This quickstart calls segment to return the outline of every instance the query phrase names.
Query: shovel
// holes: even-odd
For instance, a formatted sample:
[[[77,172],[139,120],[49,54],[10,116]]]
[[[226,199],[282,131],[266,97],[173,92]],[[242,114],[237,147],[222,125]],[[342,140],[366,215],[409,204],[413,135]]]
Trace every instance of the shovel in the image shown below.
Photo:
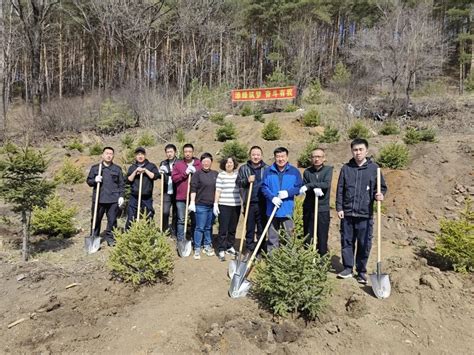
[[[246,296],[251,286],[251,283],[245,279],[250,269],[258,251],[266,235],[278,208],[278,206],[275,206],[270,216],[262,234],[259,239],[255,249],[252,254],[250,258],[247,262],[241,262],[237,268],[232,278],[228,293],[231,298],[240,298]]]
[[[189,257],[192,251],[192,245],[191,240],[187,240],[187,236],[186,238],[187,233],[188,217],[189,199],[190,191],[191,175],[188,176],[187,185],[186,199],[185,212],[184,233],[184,237],[183,240],[179,240],[177,241],[177,245],[178,253],[180,257]]]
[[[382,274],[381,249],[381,201],[377,201],[377,262],[376,273],[370,274],[370,278],[372,286],[373,291],[375,295],[378,299],[384,299],[389,297],[391,292],[391,288],[389,276],[388,274]],[[377,170],[377,193],[381,193],[381,172],[379,167]]]
[[[95,236],[94,232],[97,220],[98,205],[99,199],[100,186],[100,182],[97,183],[94,208],[93,217],[90,236],[85,238],[85,250],[87,254],[91,254],[97,252],[100,248],[100,243],[101,239],[100,236]],[[100,162],[98,172],[98,176],[101,176],[102,166],[102,162]]]
[[[160,206],[160,211],[161,215],[160,222],[160,229],[163,233],[163,225],[164,215],[163,211],[164,201],[164,180],[165,176],[162,172],[161,175],[161,187]]]
[[[142,188],[143,177],[143,173],[144,172],[140,173],[139,184],[138,202],[137,211],[137,215],[136,220],[139,221],[140,215],[141,206]]]
[[[246,227],[249,210],[249,208],[251,197],[253,186],[253,182],[251,182],[250,185],[247,198],[243,224],[242,229],[240,244],[239,251],[237,258],[235,260],[231,260],[228,267],[228,275],[230,279],[232,279],[235,272],[239,266],[241,262],[242,259],[243,243],[246,236],[246,231],[247,231]]]
[[[317,236],[318,218],[319,198],[315,193],[314,215],[313,234],[313,251],[316,252],[317,248]],[[313,263],[315,263],[317,259],[313,259]]]

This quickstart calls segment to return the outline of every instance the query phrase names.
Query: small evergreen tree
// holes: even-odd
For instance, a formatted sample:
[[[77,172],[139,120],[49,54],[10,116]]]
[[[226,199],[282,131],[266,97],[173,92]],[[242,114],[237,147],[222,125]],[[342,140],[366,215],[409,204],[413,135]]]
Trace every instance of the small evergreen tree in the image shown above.
[[[56,175],[55,177],[55,181],[68,185],[72,185],[84,182],[85,178],[85,174],[80,167],[75,165],[69,158],[65,158],[63,164],[63,165]]]
[[[337,86],[342,86],[347,85],[350,81],[351,77],[351,73],[350,72],[347,68],[342,62],[338,62],[335,68],[333,77],[331,79],[331,84]]]
[[[302,120],[304,126],[309,127],[315,127],[319,125],[320,125],[321,119],[320,113],[315,109],[311,109],[303,115]]]
[[[340,137],[338,129],[330,126],[326,126],[323,135],[318,136],[318,141],[321,143],[334,143],[339,141]]]
[[[162,232],[153,220],[148,220],[144,213],[140,221],[134,221],[128,231],[114,230],[116,240],[116,244],[109,257],[108,264],[114,276],[115,277],[126,282],[130,282],[135,286],[143,284],[151,284],[160,279],[168,281],[174,266],[173,261],[173,253],[170,245],[167,240],[167,234]]]
[[[391,143],[386,145],[380,150],[379,155],[377,162],[382,167],[387,167],[393,169],[402,169],[406,167],[408,163],[409,159],[409,150],[405,145],[396,143]]]
[[[382,135],[395,135],[400,133],[400,130],[396,122],[392,121],[387,121],[389,122],[384,122],[384,123],[379,132]]]
[[[309,92],[306,98],[305,99],[306,102],[310,104],[317,104],[321,103],[322,89],[321,84],[319,79],[315,79],[311,84],[309,88]]]
[[[310,167],[312,163],[311,158],[311,152],[318,147],[318,142],[314,139],[309,142],[308,142],[303,151],[300,155],[297,160],[298,166],[302,168],[306,168]]]
[[[233,140],[237,138],[237,130],[235,126],[232,122],[226,122],[223,126],[219,127],[216,131],[216,139],[221,142],[224,142],[228,140]]]
[[[357,121],[354,125],[350,127],[348,131],[348,135],[350,139],[361,138],[368,139],[370,136],[370,132],[368,128],[361,122]]]
[[[276,315],[286,317],[290,315],[303,317],[312,320],[324,309],[331,291],[331,284],[328,277],[330,266],[330,260],[329,255],[322,257],[311,247],[305,245],[302,234],[294,237],[288,237],[281,233],[281,243],[279,248],[273,250],[271,254],[265,256],[265,262],[257,263],[254,277],[254,292],[259,301]]]
[[[46,180],[43,176],[48,166],[48,161],[45,156],[44,152],[35,150],[28,146],[24,148],[19,148],[13,145],[10,145],[5,151],[5,156],[0,159],[0,195],[7,203],[11,204],[14,212],[20,213],[21,217],[23,240],[22,252],[24,261],[27,261],[29,257],[29,240],[31,213],[34,207],[38,206],[40,207],[44,206],[47,199],[53,191],[55,186],[53,182]]]
[[[279,140],[281,137],[281,129],[278,123],[275,119],[271,119],[267,124],[265,124],[262,130],[262,138],[268,141]]]
[[[239,142],[235,140],[233,140],[225,143],[220,153],[221,158],[222,157],[235,157],[235,158],[239,164],[240,163],[245,162],[248,157],[248,148],[246,145]]]
[[[72,236],[77,232],[77,228],[74,225],[74,218],[77,212],[76,207],[67,207],[58,195],[55,195],[49,199],[45,208],[35,206],[33,209],[31,224],[33,234],[45,234],[51,237],[56,237],[67,238]]]
[[[150,147],[155,145],[156,143],[155,137],[150,133],[148,132],[144,132],[142,136],[138,138],[137,146],[146,147]]]
[[[102,154],[103,147],[102,144],[98,143],[95,143],[89,147],[89,155],[92,156],[98,156]]]

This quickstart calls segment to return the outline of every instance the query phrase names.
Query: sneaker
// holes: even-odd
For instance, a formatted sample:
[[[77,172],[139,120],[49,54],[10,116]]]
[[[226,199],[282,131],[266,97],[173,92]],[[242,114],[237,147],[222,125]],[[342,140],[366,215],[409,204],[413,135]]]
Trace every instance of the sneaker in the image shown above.
[[[345,279],[347,278],[351,278],[353,276],[352,273],[352,269],[348,268],[345,269],[336,276],[339,278]]]
[[[209,256],[214,256],[215,254],[214,249],[213,251],[212,247],[208,246],[204,248],[204,252],[207,256],[211,257]]]
[[[231,247],[224,252],[227,254],[229,254],[233,256],[236,256],[237,254],[236,249],[235,251],[234,247]]]
[[[223,262],[225,261],[225,253],[224,251],[220,251],[218,255],[219,260]]]
[[[199,260],[201,258],[200,255],[200,249],[196,249],[194,252],[194,254],[193,258],[197,260]]]
[[[367,284],[367,275],[364,273],[359,273],[356,278],[357,282],[361,284]]]

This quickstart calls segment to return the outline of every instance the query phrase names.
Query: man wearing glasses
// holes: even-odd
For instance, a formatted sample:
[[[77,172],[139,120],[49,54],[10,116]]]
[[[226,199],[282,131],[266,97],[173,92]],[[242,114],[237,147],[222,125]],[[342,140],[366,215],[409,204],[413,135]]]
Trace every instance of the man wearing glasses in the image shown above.
[[[325,160],[325,150],[318,148],[311,152],[311,158],[312,166],[305,170],[303,176],[303,185],[300,190],[300,194],[307,193],[303,205],[303,220],[304,234],[308,243],[312,242],[314,227],[315,197],[319,199],[318,203],[317,228],[317,250],[321,256],[325,255],[328,251],[327,245],[330,220],[330,206],[329,204],[333,167],[324,165]]]

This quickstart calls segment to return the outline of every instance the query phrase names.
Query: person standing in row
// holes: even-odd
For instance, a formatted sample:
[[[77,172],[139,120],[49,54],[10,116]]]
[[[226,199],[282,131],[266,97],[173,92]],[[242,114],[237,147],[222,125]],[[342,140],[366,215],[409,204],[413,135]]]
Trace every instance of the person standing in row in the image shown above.
[[[117,217],[119,212],[119,208],[124,204],[124,180],[121,167],[113,163],[114,151],[113,147],[104,147],[102,154],[102,162],[91,167],[86,181],[89,186],[93,188],[92,215],[94,212],[94,198],[96,194],[97,184],[101,183],[99,194],[99,200],[96,223],[94,230],[93,235],[100,236],[101,222],[105,213],[107,217],[107,224],[104,238],[109,246],[115,246],[115,239],[112,231],[117,225]],[[99,176],[99,165],[102,165],[101,169],[101,173]]]
[[[302,183],[301,175],[298,169],[288,163],[288,150],[282,146],[274,150],[275,163],[265,170],[262,185],[262,191],[267,201],[266,215],[270,216],[275,206],[279,207],[272,222],[268,234],[267,252],[270,254],[272,250],[279,247],[279,230],[283,228],[290,235],[294,228],[293,217],[294,201],[294,197],[299,194]]]
[[[262,233],[266,222],[266,201],[261,189],[264,171],[268,166],[263,160],[263,150],[258,146],[254,146],[250,148],[249,154],[250,158],[246,164],[240,166],[236,183],[239,188],[242,201],[244,208],[245,208],[251,182],[253,183],[252,192],[250,199],[249,212],[243,211],[244,213],[248,213],[245,238],[246,246],[246,253],[244,259],[245,261],[250,256],[255,249],[257,243],[255,241],[255,232],[259,238]],[[267,248],[262,244],[260,250],[264,250]]]
[[[177,225],[176,196],[176,190],[172,178],[172,174],[173,168],[177,160],[176,156],[177,150],[176,146],[172,144],[167,144],[164,148],[167,159],[162,161],[159,168],[160,175],[159,178],[164,178],[164,191],[162,191],[163,195],[163,204],[162,208],[163,228],[164,231],[169,231],[171,235],[176,235]],[[171,227],[169,221],[169,220],[172,211]]]
[[[196,172],[192,177],[191,184],[191,193],[190,197],[189,210],[196,213],[196,225],[194,235],[194,259],[200,259],[200,254],[202,242],[204,242],[204,252],[207,256],[211,256],[215,255],[212,246],[212,225],[214,220],[213,215],[213,210],[216,187],[217,171],[211,170],[213,158],[210,153],[203,153],[200,158],[201,162],[201,169]]]
[[[188,143],[183,146],[183,159],[176,162],[174,165],[171,176],[176,188],[177,223],[177,240],[181,241],[185,240],[187,236],[184,235],[184,228],[188,187],[188,179],[190,179],[192,175],[201,169],[201,161],[193,156],[194,152],[194,148],[192,144]],[[190,231],[192,236],[194,235],[195,225],[195,215],[193,211],[190,213],[191,227]]]
[[[155,212],[153,206],[153,194],[154,182],[159,176],[159,172],[157,166],[146,158],[146,151],[142,146],[135,149],[135,162],[129,167],[127,175],[127,183],[131,185],[131,192],[130,199],[128,204],[127,219],[125,227],[126,231],[130,228],[131,222],[135,220],[137,216],[137,213],[142,213],[145,212],[148,219],[153,219]],[[140,191],[140,177],[142,174],[141,202],[140,211],[138,212],[138,200]]]
[[[315,198],[318,198],[317,227],[317,249],[320,255],[322,256],[328,253],[328,237],[330,222],[330,196],[333,167],[324,165],[325,159],[325,151],[319,147],[311,152],[311,158],[312,166],[305,170],[303,176],[303,185],[300,190],[300,194],[306,194],[303,206],[303,227],[306,238],[308,244],[310,244],[314,235]]]
[[[234,247],[236,231],[241,208],[240,204],[241,202],[238,188],[236,184],[237,174],[236,170],[238,166],[236,159],[232,156],[221,160],[220,165],[221,172],[217,175],[215,197],[213,210],[214,214],[219,219],[218,246],[218,256],[221,261],[225,261],[225,253],[235,256],[237,254]]]
[[[357,274],[357,281],[362,284],[367,284],[366,268],[372,244],[373,222],[373,204],[375,200],[383,201],[387,188],[383,176],[381,176],[381,193],[377,193],[377,171],[378,165],[367,158],[368,150],[368,142],[364,139],[356,138],[351,143],[352,159],[342,167],[338,180],[336,196],[336,210],[341,222],[341,247],[344,270],[338,274],[338,278],[351,278],[353,274],[355,249],[357,244],[357,250],[355,263]]]

